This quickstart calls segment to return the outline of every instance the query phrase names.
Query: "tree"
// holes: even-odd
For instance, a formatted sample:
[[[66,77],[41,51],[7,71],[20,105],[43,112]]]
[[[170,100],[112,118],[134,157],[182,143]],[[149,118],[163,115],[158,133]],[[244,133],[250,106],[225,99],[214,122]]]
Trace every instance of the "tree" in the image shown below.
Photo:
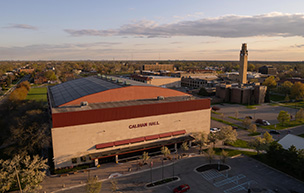
[[[184,152],[185,151],[189,150],[189,147],[187,142],[183,142],[181,146],[181,148]]]
[[[205,153],[210,164],[211,164],[212,161],[214,157],[215,153],[215,152],[212,147],[209,147],[207,151]]]
[[[248,129],[248,128],[252,123],[251,119],[247,118],[245,118],[242,123],[243,123],[244,126]]]
[[[249,127],[248,131],[251,133],[256,133],[257,132],[257,128],[256,124],[251,124]]]
[[[284,124],[289,122],[290,120],[290,114],[288,112],[284,111],[280,111],[279,115],[278,115],[277,119],[280,123],[280,124],[284,125]]]
[[[296,120],[300,121],[304,121],[304,109],[302,108],[296,113],[295,118]]]
[[[280,93],[287,95],[291,93],[291,89],[293,85],[293,83],[289,81],[285,81],[278,89]]]
[[[228,156],[228,152],[224,151],[224,149],[223,149],[220,155],[221,159],[222,162],[225,163]]]
[[[199,90],[198,94],[202,96],[209,96],[209,94],[205,88],[203,87]]]
[[[290,101],[289,95],[287,94],[284,99],[284,101],[288,102],[289,101]]]
[[[292,86],[291,91],[291,97],[296,99],[300,99],[304,98],[304,84],[300,82],[297,82]]]
[[[222,139],[224,143],[232,143],[236,141],[237,139],[237,134],[236,130],[235,130],[230,126],[225,126],[227,127],[223,127],[220,131],[218,135],[218,137],[221,141]]]
[[[162,147],[161,148],[161,153],[165,156],[163,157],[168,157],[170,154],[171,153],[169,149],[167,148],[169,147],[164,146]]]
[[[205,133],[196,133],[195,136],[195,143],[199,145],[199,154],[203,153],[202,152],[202,149],[205,145],[207,141],[207,137],[206,137]]]
[[[254,71],[256,67],[255,66],[254,64],[250,63],[248,65],[248,71]]]
[[[253,147],[257,152],[258,155],[262,149],[263,151],[265,148],[265,139],[262,138],[258,136],[259,137],[257,137],[253,140],[249,142],[249,146]]]
[[[112,192],[116,192],[117,188],[117,181],[114,179],[112,179],[111,182],[111,186]]]
[[[0,160],[0,184],[3,184],[0,187],[0,191],[5,192],[17,188],[18,182],[17,175],[20,180],[19,181],[24,192],[33,192],[36,190],[41,189],[40,183],[41,183],[45,175],[45,171],[48,167],[46,164],[47,160],[44,160],[37,155],[32,157],[28,155],[15,155],[12,159],[4,160]]]
[[[17,85],[17,88],[23,87],[26,88],[27,91],[29,91],[31,87],[29,82],[28,81],[24,81],[20,83]]]
[[[216,134],[211,132],[208,134],[208,139],[209,143],[212,143],[213,145],[214,148],[215,146],[215,145],[218,140],[218,138]]]
[[[271,77],[266,78],[264,82],[263,81],[263,85],[269,87],[270,88],[274,88],[278,85],[277,84],[276,80],[274,76],[269,76]]]
[[[102,184],[100,181],[99,183],[97,177],[90,177],[87,182],[86,187],[86,192],[89,193],[99,193],[101,189],[102,185]]]
[[[146,161],[150,159],[150,155],[149,157],[148,152],[143,152],[142,158],[144,165],[146,162]]]
[[[265,143],[268,144],[269,144],[274,141],[272,136],[267,132],[266,131],[263,135],[264,139],[265,139]]]

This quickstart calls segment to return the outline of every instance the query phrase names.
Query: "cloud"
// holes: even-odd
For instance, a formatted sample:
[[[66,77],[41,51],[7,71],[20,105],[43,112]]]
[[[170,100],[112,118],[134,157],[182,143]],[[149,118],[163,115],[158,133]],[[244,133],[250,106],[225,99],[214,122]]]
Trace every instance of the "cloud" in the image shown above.
[[[12,24],[6,27],[3,28],[21,29],[34,30],[38,30],[38,28],[34,26],[25,24]]]
[[[290,37],[291,36],[300,36],[304,37],[304,14],[301,13],[297,14],[287,14],[274,12],[268,14],[249,16],[229,15],[211,18],[207,18],[191,21],[184,21],[168,24],[159,24],[153,21],[142,20],[142,21],[124,25],[117,29],[104,29],[100,30],[92,29],[82,29],[78,30],[72,29],[65,29],[66,32],[73,36],[125,36],[146,37],[150,38],[157,37],[190,36],[207,36],[229,38],[263,36],[269,37],[274,36]]]
[[[300,48],[304,47],[304,44],[300,44],[300,45],[297,44],[290,47],[296,48]]]

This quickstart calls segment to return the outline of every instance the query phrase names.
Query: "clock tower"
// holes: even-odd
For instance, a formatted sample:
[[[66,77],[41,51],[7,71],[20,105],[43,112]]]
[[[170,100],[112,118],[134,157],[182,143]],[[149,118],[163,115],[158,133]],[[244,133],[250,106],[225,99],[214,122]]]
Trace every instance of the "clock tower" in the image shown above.
[[[240,82],[239,82],[242,86],[242,84],[246,84],[247,82],[247,74],[248,58],[248,54],[247,45],[248,44],[244,43],[242,44],[242,48],[240,52],[240,67],[239,74]]]

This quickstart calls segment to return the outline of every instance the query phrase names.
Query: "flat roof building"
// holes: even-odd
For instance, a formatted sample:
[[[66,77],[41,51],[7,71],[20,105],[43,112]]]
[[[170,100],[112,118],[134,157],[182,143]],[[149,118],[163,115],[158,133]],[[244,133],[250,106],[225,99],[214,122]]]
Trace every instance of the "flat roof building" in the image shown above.
[[[53,158],[56,169],[66,167],[84,164],[99,164],[110,161],[117,161],[133,157],[142,155],[142,151],[152,152],[159,150],[161,146],[170,146],[175,148],[183,142],[192,140],[191,134],[198,132],[204,132],[208,133],[210,130],[210,99],[198,99],[188,94],[174,90],[154,86],[140,82],[118,77],[103,76],[101,77],[89,77],[70,81],[57,85],[48,88],[48,100],[52,117],[52,132]]]

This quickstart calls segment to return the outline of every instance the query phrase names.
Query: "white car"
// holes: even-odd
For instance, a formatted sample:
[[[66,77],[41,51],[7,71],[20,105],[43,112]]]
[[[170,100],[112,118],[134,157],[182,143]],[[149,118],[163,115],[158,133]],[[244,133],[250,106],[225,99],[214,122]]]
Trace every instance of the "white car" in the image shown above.
[[[210,132],[215,133],[220,131],[220,128],[210,128]]]

